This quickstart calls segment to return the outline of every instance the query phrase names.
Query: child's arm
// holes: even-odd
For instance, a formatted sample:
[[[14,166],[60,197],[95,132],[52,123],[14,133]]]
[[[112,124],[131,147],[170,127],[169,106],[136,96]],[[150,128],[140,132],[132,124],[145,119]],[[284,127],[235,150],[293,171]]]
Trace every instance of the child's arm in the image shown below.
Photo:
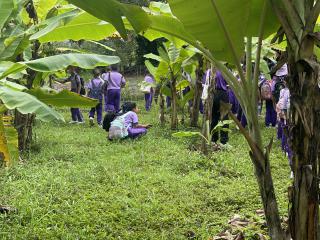
[[[136,123],[138,124],[134,124],[133,127],[136,128],[149,128],[153,125],[149,124],[140,124]]]

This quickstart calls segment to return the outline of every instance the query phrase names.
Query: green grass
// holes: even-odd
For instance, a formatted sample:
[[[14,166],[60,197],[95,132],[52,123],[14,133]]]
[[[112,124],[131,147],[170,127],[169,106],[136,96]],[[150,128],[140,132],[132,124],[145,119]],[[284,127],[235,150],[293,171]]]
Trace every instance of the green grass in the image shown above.
[[[158,127],[158,113],[154,112],[141,114],[141,122],[149,122],[155,125],[146,136],[136,141],[127,140],[120,142],[110,142],[106,140],[106,133],[97,127],[50,123],[46,124],[38,122],[36,128],[36,145],[30,154],[29,159],[10,169],[0,171],[0,203],[9,205],[18,209],[18,213],[7,215],[0,215],[0,239],[187,239],[186,234],[191,231],[196,234],[197,239],[207,239],[222,231],[231,217],[236,214],[256,219],[255,210],[262,208],[252,165],[248,156],[248,146],[236,130],[232,133],[230,143],[234,148],[228,152],[217,152],[208,158],[197,152],[188,151],[189,140],[173,139],[169,130]],[[289,183],[289,166],[276,142],[272,154],[272,168],[281,214],[285,216],[287,209],[287,187]],[[263,129],[265,143],[275,133],[275,129]],[[67,120],[69,120],[69,111],[63,110]]]

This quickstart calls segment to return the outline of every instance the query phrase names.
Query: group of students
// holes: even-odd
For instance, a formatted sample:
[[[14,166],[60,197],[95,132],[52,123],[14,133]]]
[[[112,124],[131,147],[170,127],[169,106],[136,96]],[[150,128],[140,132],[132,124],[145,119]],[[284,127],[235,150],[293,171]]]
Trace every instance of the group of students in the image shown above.
[[[288,158],[291,169],[292,169],[292,152],[288,143],[289,126],[288,123],[290,107],[290,92],[287,85],[288,71],[287,64],[283,64],[272,77],[272,79],[266,79],[263,74],[260,75],[259,90],[259,105],[257,106],[259,115],[261,115],[262,108],[264,101],[266,106],[265,117],[265,127],[277,127],[277,137],[281,142],[282,150],[284,151]],[[237,117],[244,129],[247,125],[247,119],[233,91],[229,88],[220,71],[217,71],[215,77],[215,92],[213,100],[212,114],[211,131],[213,130],[220,120],[220,106],[221,102],[232,104],[232,111]],[[227,144],[229,139],[227,131],[220,131],[220,136],[218,131],[212,135],[212,142],[216,142],[220,139],[221,144],[223,145]],[[228,129],[228,124],[223,127]],[[225,116],[224,120],[228,119],[228,116]],[[206,75],[211,74],[209,70]],[[291,171],[291,176],[294,174]]]
[[[137,114],[139,110],[136,103],[130,102],[123,104],[122,108],[120,108],[121,96],[121,88],[125,87],[126,81],[123,75],[117,71],[116,65],[113,65],[105,71],[99,68],[95,68],[93,71],[93,78],[85,85],[83,80],[78,72],[78,67],[70,66],[67,70],[70,76],[62,82],[71,82],[71,91],[81,95],[86,95],[91,98],[98,100],[98,104],[90,110],[89,117],[90,125],[93,127],[94,123],[95,113],[97,116],[97,124],[102,128],[109,132],[109,139],[111,140],[119,138],[126,138],[124,137],[136,138],[147,133],[147,129],[152,125],[145,125],[139,124]],[[76,123],[81,124],[85,122],[82,114],[79,108],[71,108],[71,112],[72,124]],[[104,103],[104,109],[106,114],[103,120],[103,101]],[[150,97],[152,102],[152,94]]]
[[[123,104],[122,108],[120,108],[121,90],[125,85],[126,81],[122,74],[118,72],[115,66],[112,66],[103,72],[99,68],[93,69],[93,78],[84,86],[83,80],[79,75],[76,67],[69,67],[68,71],[71,76],[63,82],[71,81],[71,91],[83,95],[86,88],[88,97],[98,100],[98,104],[90,110],[89,115],[90,125],[94,125],[95,112],[97,114],[97,124],[109,132],[109,140],[127,137],[136,138],[147,133],[147,129],[152,125],[140,125],[138,119],[138,114],[139,110],[136,103],[128,102]],[[272,79],[266,79],[263,74],[260,75],[259,88],[259,104],[257,107],[260,115],[264,101],[266,106],[265,119],[265,127],[277,127],[277,136],[281,141],[282,148],[288,156],[291,166],[292,158],[292,153],[288,144],[287,132],[288,126],[288,117],[290,106],[290,93],[286,81],[288,74],[287,64],[284,64],[281,68],[276,71]],[[236,98],[234,93],[228,86],[221,72],[216,70],[215,77],[215,92],[213,96],[211,131],[215,128],[221,119],[220,106],[221,102],[230,103],[232,106],[232,112],[236,114],[243,127],[246,127],[247,121],[245,114]],[[150,111],[155,91],[153,87],[155,80],[148,72],[144,79],[144,86],[140,89],[144,92],[145,98],[145,107],[146,111]],[[214,131],[211,141],[216,143],[220,140],[221,145],[226,145],[229,140],[228,131]],[[79,108],[71,108],[72,123],[84,123],[83,117]],[[204,73],[203,84],[205,90],[206,86],[212,74],[211,69],[209,69]],[[167,99],[167,107],[170,107],[171,103],[169,96]],[[103,101],[106,114],[103,121]],[[200,112],[203,113],[203,103],[201,103]],[[223,127],[228,129],[228,124]],[[189,91],[186,88],[184,94]],[[229,118],[225,115],[224,120]]]

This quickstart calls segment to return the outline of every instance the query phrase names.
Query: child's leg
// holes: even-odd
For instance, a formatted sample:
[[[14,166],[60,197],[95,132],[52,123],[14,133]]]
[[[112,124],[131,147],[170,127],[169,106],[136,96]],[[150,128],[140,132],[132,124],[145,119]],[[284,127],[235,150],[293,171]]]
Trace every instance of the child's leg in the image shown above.
[[[117,110],[115,108],[114,100],[115,102],[115,97],[113,89],[111,89],[107,91],[107,98],[106,111],[113,111]]]
[[[128,131],[128,135],[129,133],[128,137],[134,139],[139,137],[147,133],[147,129],[145,128],[129,128]]]
[[[91,108],[91,109],[89,113],[89,118],[94,118],[96,108],[95,107]]]
[[[83,122],[83,117],[81,112],[79,108],[76,108],[76,111],[78,122]]]
[[[266,110],[265,121],[265,125],[268,126],[271,124],[272,114],[272,101],[270,100],[266,100]]]
[[[171,99],[168,95],[166,98],[166,107],[169,108],[171,107]]]
[[[149,104],[150,100],[149,101],[150,97],[150,93],[145,93],[145,107],[146,111],[147,111],[151,110],[149,108],[149,106],[150,102]]]
[[[283,134],[284,120],[282,117],[278,122],[277,135],[277,137],[280,141],[282,138]]]
[[[77,121],[76,109],[75,108],[71,108],[70,111],[71,111],[71,115],[72,121]]]
[[[275,127],[277,123],[277,113],[275,109],[274,110],[274,106],[272,102],[271,117],[272,115],[271,122],[272,126]]]
[[[101,102],[96,106],[97,116],[97,122],[98,124],[102,124],[102,103]]]
[[[121,94],[121,90],[119,89],[120,90],[115,90],[115,94],[113,95],[115,95],[114,104],[115,109],[117,112],[120,111]]]

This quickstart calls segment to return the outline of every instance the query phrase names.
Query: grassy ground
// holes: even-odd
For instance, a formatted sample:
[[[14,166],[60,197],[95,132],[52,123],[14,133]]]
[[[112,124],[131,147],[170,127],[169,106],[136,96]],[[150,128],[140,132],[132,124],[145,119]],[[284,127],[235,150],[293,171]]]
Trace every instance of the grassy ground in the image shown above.
[[[87,125],[50,124],[36,123],[36,144],[28,159],[12,169],[0,171],[0,203],[14,206],[19,211],[10,215],[0,215],[0,239],[187,239],[186,235],[191,232],[195,233],[197,239],[208,239],[221,231],[234,214],[255,218],[255,210],[260,209],[261,204],[252,165],[248,156],[248,148],[243,138],[235,130],[231,135],[232,150],[227,152],[218,152],[207,158],[197,152],[188,151],[188,140],[179,140],[171,137],[171,132],[158,126],[158,114],[154,111],[150,113],[141,112],[141,122],[149,122],[155,125],[146,136],[136,141],[110,142],[106,140],[106,133],[97,127],[91,128]],[[273,173],[281,214],[285,216],[287,208],[286,191],[289,182],[289,170],[286,158],[282,154],[277,142],[271,156]],[[275,133],[275,129],[264,129],[263,133],[266,142]],[[69,120],[69,111],[63,110],[67,120]]]

